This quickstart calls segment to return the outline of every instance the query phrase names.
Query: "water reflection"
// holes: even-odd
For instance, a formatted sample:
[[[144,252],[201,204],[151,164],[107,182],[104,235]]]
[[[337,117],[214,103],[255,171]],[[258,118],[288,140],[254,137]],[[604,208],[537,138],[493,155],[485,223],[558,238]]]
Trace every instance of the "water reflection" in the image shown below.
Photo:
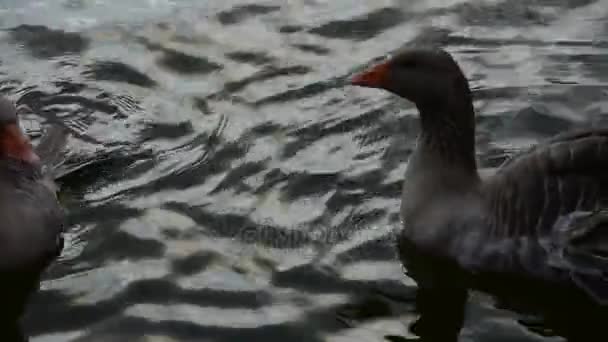
[[[407,44],[441,45],[454,53],[471,80],[478,111],[479,156],[482,167],[496,167],[517,150],[564,129],[606,121],[604,82],[608,10],[601,1],[497,1],[480,3],[472,1],[378,1],[269,1],[255,4],[243,1],[34,1],[5,2],[0,18],[5,32],[1,40],[0,91],[21,104],[28,104],[36,114],[26,114],[25,127],[33,136],[46,121],[58,122],[73,132],[61,180],[63,201],[69,210],[71,226],[65,254],[49,271],[25,321],[33,341],[133,341],[144,337],[180,341],[220,340],[369,341],[440,340],[487,341],[507,340],[557,341],[555,325],[520,320],[529,316],[472,293],[465,304],[459,291],[415,296],[416,287],[397,260],[394,245],[403,172],[419,126],[412,105],[378,92],[353,89],[344,85],[351,73]]]

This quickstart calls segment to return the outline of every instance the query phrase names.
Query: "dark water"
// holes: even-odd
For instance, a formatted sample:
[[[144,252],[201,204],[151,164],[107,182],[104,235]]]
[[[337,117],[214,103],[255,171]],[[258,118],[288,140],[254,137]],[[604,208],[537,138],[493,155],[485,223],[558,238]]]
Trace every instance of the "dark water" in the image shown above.
[[[405,44],[434,44],[452,51],[472,83],[478,112],[479,159],[484,167],[495,167],[508,155],[543,138],[572,127],[607,123],[608,106],[608,6],[604,0],[498,0],[478,1],[432,0],[403,1],[305,0],[277,1],[64,0],[60,1],[5,0],[0,2],[0,91],[37,112],[24,118],[23,126],[35,137],[45,122],[60,122],[72,130],[68,163],[75,169],[62,177],[62,199],[70,214],[70,233],[63,256],[49,271],[25,321],[34,341],[402,341],[416,337],[407,329],[418,317],[413,305],[414,283],[405,276],[393,248],[393,232],[400,227],[398,212],[403,172],[418,129],[413,106],[379,91],[344,86],[346,76]],[[551,331],[525,324],[524,316],[497,307],[489,296],[474,293],[467,304],[467,318],[459,338],[463,341],[560,341]]]

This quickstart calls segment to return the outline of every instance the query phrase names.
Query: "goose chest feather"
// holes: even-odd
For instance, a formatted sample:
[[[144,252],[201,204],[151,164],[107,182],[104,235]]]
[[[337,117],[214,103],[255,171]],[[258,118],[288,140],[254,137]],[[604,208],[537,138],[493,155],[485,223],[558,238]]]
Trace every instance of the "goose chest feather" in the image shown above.
[[[431,154],[425,153],[425,146],[419,146],[409,159],[402,190],[401,217],[403,224],[402,237],[410,240],[416,244],[430,250],[435,249],[440,253],[447,253],[458,243],[454,237],[462,237],[468,233],[464,231],[468,226],[457,227],[459,222],[480,220],[481,204],[479,190],[480,183],[478,177],[469,177],[465,171],[448,167],[442,161]]]
[[[491,177],[481,179],[477,169],[475,153],[475,115],[468,81],[452,56],[442,49],[418,49],[404,51],[354,77],[351,84],[365,87],[385,89],[414,103],[419,111],[421,128],[416,148],[409,159],[403,187],[401,210],[403,229],[398,243],[402,260],[413,249],[444,260],[473,275],[493,274],[513,276],[552,286],[563,286],[583,293],[595,302],[608,304],[608,129],[590,129],[563,133],[537,145],[509,160]]]

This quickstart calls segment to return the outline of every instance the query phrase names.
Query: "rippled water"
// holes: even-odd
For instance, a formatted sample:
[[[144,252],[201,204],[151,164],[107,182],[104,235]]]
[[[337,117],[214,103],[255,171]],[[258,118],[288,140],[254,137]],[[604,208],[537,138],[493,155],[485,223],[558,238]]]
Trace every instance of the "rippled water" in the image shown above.
[[[399,1],[328,0],[252,1],[106,0],[0,1],[0,92],[36,111],[25,119],[24,127],[35,137],[45,122],[61,122],[74,133],[69,143],[69,171],[62,178],[62,199],[70,214],[70,234],[62,258],[50,269],[25,321],[33,341],[400,341],[415,337],[407,328],[418,317],[413,304],[414,283],[404,275],[393,246],[393,233],[399,226],[400,183],[418,129],[413,105],[376,90],[345,86],[345,77],[406,44],[434,44],[452,52],[471,81],[478,111],[479,157],[484,168],[498,166],[508,155],[543,138],[572,127],[607,123],[608,39],[607,0],[491,0],[483,1],[433,0]],[[475,293],[467,304],[467,319],[459,337],[463,341],[557,341],[562,338],[523,325],[520,315],[497,307],[489,297]]]

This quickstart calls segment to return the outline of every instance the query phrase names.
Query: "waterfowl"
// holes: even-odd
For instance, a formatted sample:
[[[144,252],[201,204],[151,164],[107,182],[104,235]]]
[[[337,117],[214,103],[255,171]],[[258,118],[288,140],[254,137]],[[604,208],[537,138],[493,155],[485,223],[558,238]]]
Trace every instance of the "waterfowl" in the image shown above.
[[[487,289],[501,285],[519,290],[538,289],[536,293],[555,294],[550,300],[563,300],[555,297],[564,294],[605,307],[608,303],[608,189],[608,129],[596,128],[562,133],[514,156],[493,175],[482,179],[478,172],[475,151],[475,115],[472,96],[467,79],[455,59],[443,49],[407,49],[351,78],[351,85],[385,90],[413,102],[419,111],[420,129],[416,147],[409,159],[404,181],[400,214],[403,224],[398,240],[399,253],[403,262],[422,288],[460,286],[454,278],[443,277],[435,272],[428,272],[429,264],[419,267],[409,264],[413,254],[426,256],[440,264],[463,271],[465,286]]]
[[[52,126],[42,138],[35,151],[29,139],[20,129],[16,108],[8,99],[0,97],[0,215],[2,219],[0,223],[0,294],[3,298],[0,307],[0,334],[2,341],[23,341],[27,340],[22,334],[19,322],[31,295],[38,289],[41,274],[62,252],[65,216],[56,196],[52,171],[66,140],[66,132],[58,126]]]

